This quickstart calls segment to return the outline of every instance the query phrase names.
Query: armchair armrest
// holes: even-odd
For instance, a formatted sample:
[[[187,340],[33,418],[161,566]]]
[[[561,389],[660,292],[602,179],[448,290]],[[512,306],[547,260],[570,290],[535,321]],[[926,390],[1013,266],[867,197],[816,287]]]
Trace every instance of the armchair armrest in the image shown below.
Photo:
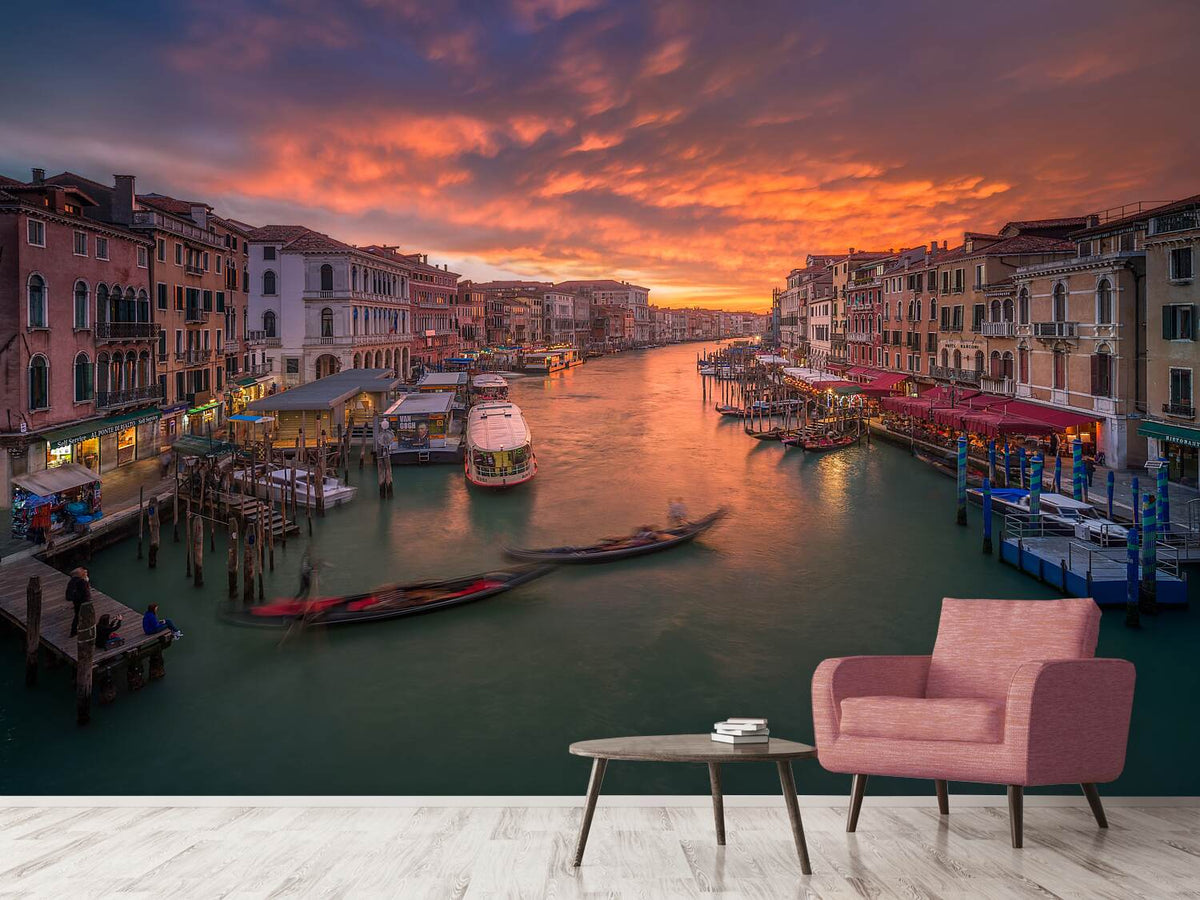
[[[860,696],[887,696],[924,697],[931,656],[898,656],[856,656],[824,660],[815,670],[812,681],[812,697],[815,739],[818,747],[832,743],[838,737],[840,721],[840,706],[843,698]]]
[[[1021,665],[1011,679],[1007,697],[1004,741],[1024,760],[1025,785],[1080,783],[1106,783],[1119,777],[1124,765],[1135,680],[1134,664],[1122,659],[1069,659],[1032,662]]]

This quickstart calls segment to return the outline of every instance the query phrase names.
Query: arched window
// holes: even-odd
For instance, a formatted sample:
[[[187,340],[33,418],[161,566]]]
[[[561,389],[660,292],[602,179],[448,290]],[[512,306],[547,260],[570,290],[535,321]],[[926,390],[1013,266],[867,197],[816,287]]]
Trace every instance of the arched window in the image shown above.
[[[1112,295],[1111,282],[1106,278],[1102,278],[1097,287],[1097,299],[1096,320],[1098,324],[1111,324],[1113,320]],[[1108,396],[1107,394],[1097,396]]]
[[[352,290],[357,291],[358,289],[358,270],[357,266],[352,266],[352,276],[351,283]]]
[[[974,368],[977,373],[982,373],[984,370],[984,354],[982,350],[978,350],[975,354],[975,364]]]
[[[110,360],[107,353],[100,353],[97,358],[96,367],[96,388],[99,393],[106,393],[110,390],[111,380]]]
[[[1002,365],[1001,376],[1010,380],[1013,376],[1014,359],[1012,351],[1004,351],[1001,361]]]
[[[276,337],[276,314],[269,310],[263,313],[263,329],[266,337]]]
[[[359,353],[355,353],[353,357],[352,367],[355,369],[361,368],[361,356]]]
[[[266,270],[263,275],[263,295],[275,295],[277,292],[277,280],[276,273],[271,270]]]
[[[79,329],[85,329],[89,326],[88,287],[86,283],[81,280],[75,283],[74,292],[74,328]]]
[[[128,287],[125,292],[124,303],[119,321],[128,322],[136,321],[136,317],[137,301],[135,292],[132,287]]]
[[[1002,358],[1000,352],[995,350],[991,352],[989,359],[989,373],[991,378],[999,378],[1003,377],[1002,372]]]
[[[1002,321],[1002,307],[1001,303],[998,299],[994,299],[990,305],[990,317],[989,321],[994,322],[998,322]]]
[[[31,327],[46,327],[47,323],[47,293],[45,280],[39,274],[31,274],[28,280],[28,322]]]
[[[138,291],[137,300],[137,305],[135,314],[137,322],[146,323],[150,323],[150,306],[148,294],[144,289]]]
[[[125,358],[123,352],[117,352],[113,354],[111,365],[110,388],[113,392],[124,390],[127,386],[125,379]]]
[[[1065,390],[1067,386],[1067,352],[1060,348],[1053,351],[1053,381],[1052,388],[1059,390]]]
[[[1002,321],[1009,323],[1013,323],[1014,309],[1012,298],[1005,298],[1002,307]]]
[[[1065,287],[1061,282],[1056,284],[1053,290],[1052,303],[1052,318],[1054,322],[1064,322],[1068,321],[1068,311],[1067,292]]]
[[[930,310],[929,321],[936,321],[937,317],[937,302],[935,298],[930,298]]]
[[[1018,380],[1024,384],[1028,384],[1030,380],[1030,352],[1028,348],[1023,347],[1018,349]]]
[[[941,352],[941,365],[944,369],[949,367],[949,356],[947,348],[943,348]]]
[[[1018,322],[1021,324],[1030,324],[1030,310],[1029,293],[1027,289],[1022,287],[1018,295]]]
[[[320,269],[320,290],[325,291],[333,291],[333,267],[329,264],[323,264]]]
[[[327,307],[321,310],[320,327],[320,336],[324,338],[333,338],[333,310]]]
[[[1097,397],[1109,397],[1113,396],[1112,373],[1112,357],[1107,346],[1101,345],[1091,359],[1091,393]]]
[[[955,349],[953,353],[953,368],[958,369],[962,369],[962,356],[960,350]]]
[[[89,359],[86,353],[81,352],[74,359],[74,396],[75,402],[85,402],[93,399],[93,370]]]
[[[97,322],[108,322],[108,306],[109,298],[108,289],[105,284],[99,283],[96,289],[96,316]]]
[[[49,405],[48,363],[46,357],[40,354],[33,357],[30,362],[28,383],[29,397],[29,410],[47,409]]]
[[[151,361],[149,352],[144,350],[140,352],[137,361],[137,368],[136,372],[137,386],[142,387],[148,387],[152,380],[151,371]]]

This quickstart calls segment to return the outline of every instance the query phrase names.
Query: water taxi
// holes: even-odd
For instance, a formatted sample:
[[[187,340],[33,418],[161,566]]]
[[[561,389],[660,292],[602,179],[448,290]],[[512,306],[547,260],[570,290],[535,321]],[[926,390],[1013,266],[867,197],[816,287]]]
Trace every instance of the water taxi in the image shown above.
[[[548,375],[582,364],[583,360],[575,348],[562,348],[551,350],[534,352],[525,354],[523,358],[523,370],[530,373]]]
[[[507,380],[498,374],[490,373],[484,373],[475,376],[471,382],[472,395],[476,402],[489,401],[504,401],[508,399],[509,387]]]
[[[536,457],[532,445],[531,432],[518,406],[507,402],[479,403],[472,408],[468,418],[464,469],[467,480],[477,486],[500,488],[513,486],[531,480],[537,471]]]
[[[462,458],[462,438],[460,421],[456,407],[455,394],[445,391],[430,391],[423,393],[412,393],[405,395],[388,409],[377,421],[374,439],[378,452],[386,453],[393,465],[437,463],[458,463]]]

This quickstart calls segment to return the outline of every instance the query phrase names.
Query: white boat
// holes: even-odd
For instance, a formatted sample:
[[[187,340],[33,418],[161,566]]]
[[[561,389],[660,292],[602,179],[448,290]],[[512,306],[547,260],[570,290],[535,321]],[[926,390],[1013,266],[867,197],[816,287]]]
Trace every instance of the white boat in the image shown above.
[[[1075,500],[1069,496],[1053,493],[1041,493],[1039,503],[1039,512],[1043,519],[1061,526],[1061,530],[1070,532],[1080,539],[1094,541],[1102,546],[1125,545],[1128,531],[1125,527],[1104,517],[1089,503]],[[1017,507],[1028,514],[1030,507],[1029,494],[1016,500]]]
[[[518,406],[508,402],[485,402],[472,407],[468,418],[464,467],[467,480],[476,486],[498,488],[509,487],[529,481],[538,471],[530,430]]]
[[[503,401],[508,399],[509,389],[508,381],[500,375],[492,373],[484,373],[475,376],[472,380],[472,394],[478,401]]]
[[[276,502],[290,502],[292,497],[291,468],[276,468],[265,474],[259,472],[255,480],[255,496],[266,498],[268,489],[272,500]],[[314,508],[318,507],[317,485],[316,476],[303,468],[295,470],[295,495],[297,504]],[[357,487],[344,484],[335,477],[325,476],[323,480],[324,504],[328,508],[348,503],[356,496]],[[234,482],[244,489],[249,486],[250,470],[238,469],[233,472]]]

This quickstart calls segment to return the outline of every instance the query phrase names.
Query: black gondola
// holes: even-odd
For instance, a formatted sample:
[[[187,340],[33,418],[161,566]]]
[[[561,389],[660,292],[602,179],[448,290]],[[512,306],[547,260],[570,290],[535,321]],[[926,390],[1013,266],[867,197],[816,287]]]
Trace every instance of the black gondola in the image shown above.
[[[674,528],[655,531],[645,538],[635,534],[628,537],[609,539],[595,545],[580,547],[561,547],[537,549],[508,548],[506,552],[511,556],[525,560],[568,564],[575,563],[597,563],[618,560],[660,551],[689,542],[712,527],[727,514],[725,509],[721,508],[699,520]]]
[[[421,582],[404,585],[388,585],[365,593],[307,600],[279,599],[266,604],[227,611],[226,616],[238,624],[274,627],[286,626],[300,621],[307,625],[332,625],[383,620],[440,610],[484,599],[505,592],[549,573],[553,566],[520,566],[450,580]]]

